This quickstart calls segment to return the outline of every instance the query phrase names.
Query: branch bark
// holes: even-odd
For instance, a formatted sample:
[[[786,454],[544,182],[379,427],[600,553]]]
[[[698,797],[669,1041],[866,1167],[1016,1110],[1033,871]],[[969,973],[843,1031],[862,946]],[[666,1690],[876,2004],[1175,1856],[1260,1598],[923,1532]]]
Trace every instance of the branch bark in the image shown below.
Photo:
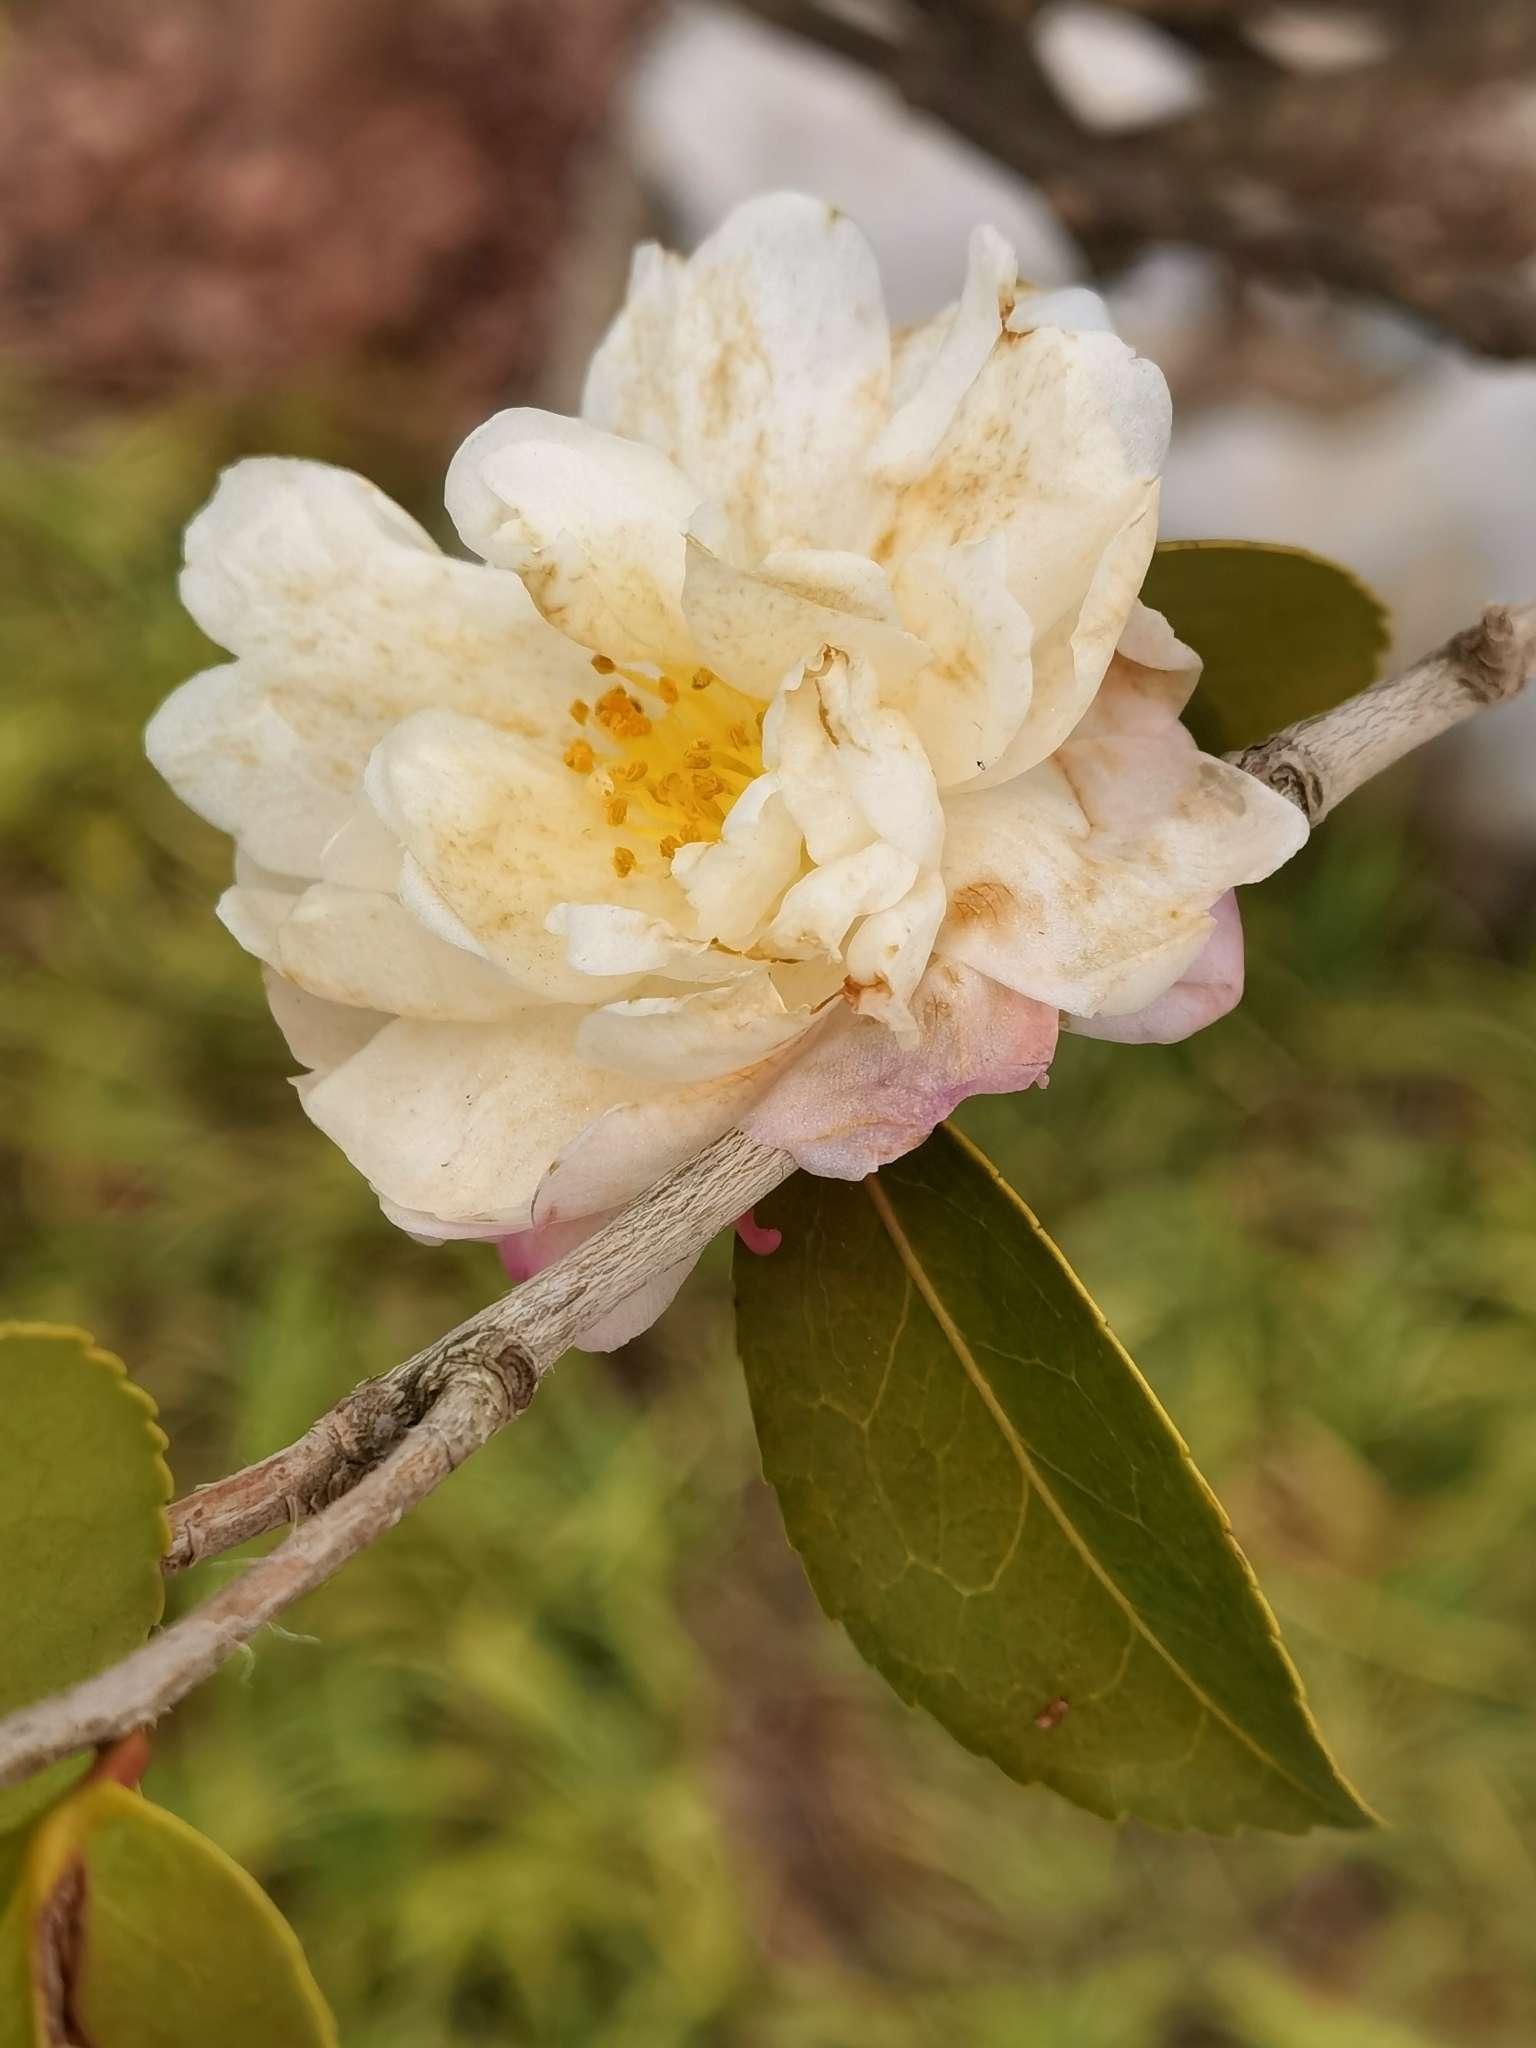
[[[850,30],[834,0],[742,0],[747,11],[856,62],[1038,187],[1099,271],[1113,271],[1144,246],[1186,243],[1226,257],[1241,273],[1287,282],[1309,281],[1389,300],[1478,351],[1511,358],[1536,354],[1536,164],[1522,112],[1536,65],[1536,10],[1525,0],[1483,0],[1472,10],[1436,0],[1397,1],[1398,42],[1385,59],[1332,75],[1301,75],[1253,61],[1210,65],[1211,103],[1185,116],[1126,134],[1093,133],[1080,126],[1053,89],[1034,52],[1030,5],[1017,0],[977,0],[898,16],[890,35]],[[1240,24],[1253,11],[1239,4],[1180,5],[1174,0],[1119,0],[1172,28]]]
[[[383,1376],[356,1388],[292,1445],[176,1504],[167,1570],[176,1570],[291,1521],[298,1524],[285,1542],[126,1660],[64,1692],[0,1721],[0,1786],[157,1719],[261,1628],[385,1533],[471,1454],[528,1407],[549,1367],[591,1323],[619,1304],[649,1274],[699,1252],[716,1233],[788,1178],[794,1161],[737,1131],[728,1134],[635,1201],[582,1245]],[[1401,674],[1232,758],[1243,768],[1296,802],[1315,823],[1370,777],[1476,711],[1514,695],[1536,663],[1536,605],[1496,609]]]
[[[1418,747],[1478,712],[1515,696],[1536,666],[1536,605],[1488,608],[1479,620],[1398,675],[1377,684],[1329,710],[1229,757],[1235,764],[1294,801],[1315,826],[1347,796]]]

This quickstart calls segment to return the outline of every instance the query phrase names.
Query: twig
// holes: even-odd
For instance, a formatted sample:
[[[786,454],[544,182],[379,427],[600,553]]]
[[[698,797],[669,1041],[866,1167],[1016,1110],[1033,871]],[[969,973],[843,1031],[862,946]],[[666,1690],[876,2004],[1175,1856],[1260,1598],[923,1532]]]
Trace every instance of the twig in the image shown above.
[[[1515,696],[1536,666],[1536,605],[1489,608],[1481,619],[1405,670],[1329,710],[1229,757],[1240,767],[1293,800],[1315,826],[1346,797],[1419,746],[1480,711]]]
[[[527,1407],[556,1357],[652,1274],[692,1254],[790,1175],[792,1159],[733,1131],[639,1198],[584,1244],[385,1375],[354,1390],[291,1446],[177,1504],[169,1569],[212,1555],[293,1519],[298,1525],[284,1543],[122,1663],[0,1722],[0,1786],[157,1719],[263,1626],[377,1539],[472,1453]],[[1475,625],[1396,677],[1233,758],[1248,771],[1295,801],[1315,823],[1367,779],[1472,713],[1514,695],[1536,661],[1536,606],[1492,609]]]
[[[312,1498],[341,1484],[359,1451],[373,1462],[346,1492],[297,1528],[285,1543],[119,1665],[0,1722],[0,1787],[50,1762],[156,1720],[268,1621],[330,1577],[346,1560],[376,1540],[472,1453],[528,1407],[546,1371],[588,1325],[624,1300],[647,1276],[699,1251],[717,1232],[777,1186],[794,1168],[789,1156],[732,1131],[666,1179],[573,1251],[339,1406],[370,1418],[362,1435],[328,1416],[290,1449],[225,1483],[203,1525],[210,1547],[222,1547],[286,1519],[293,1484]],[[182,1507],[183,1530],[199,1497]]]

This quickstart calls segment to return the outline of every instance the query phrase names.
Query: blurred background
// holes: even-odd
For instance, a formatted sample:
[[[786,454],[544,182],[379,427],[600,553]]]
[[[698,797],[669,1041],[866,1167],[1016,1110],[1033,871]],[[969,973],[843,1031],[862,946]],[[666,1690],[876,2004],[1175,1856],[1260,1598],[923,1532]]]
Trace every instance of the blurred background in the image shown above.
[[[1037,281],[1097,280],[1129,337],[1166,365],[1179,409],[1166,530],[1297,541],[1348,561],[1392,604],[1401,652],[1416,653],[1494,600],[1536,597],[1536,165],[1536,10],[1521,0],[1384,0],[1352,7],[1220,0],[717,6],[578,0],[6,0],[0,10],[0,1238],[4,1312],[88,1324],[160,1400],[180,1490],[282,1442],[356,1379],[394,1362],[498,1290],[489,1251],[411,1245],[297,1110],[253,967],[212,920],[228,852],[145,767],[139,729],[167,689],[210,657],[173,599],[178,532],[224,462],[256,449],[317,454],[367,471],[440,529],[439,479],[459,435],[500,402],[568,404],[641,234],[688,244],[746,192],[788,181],[839,202],[872,232],[902,320],[953,295],[974,221],[1004,227]],[[1066,1044],[1047,1095],[974,1106],[966,1120],[1057,1235],[1182,1426],[1272,1598],[1340,1759],[1390,1825],[1377,1836],[1211,1842],[1106,1826],[1003,1779],[897,1704],[815,1611],[760,1481],[718,1260],[649,1339],[613,1360],[569,1359],[516,1429],[179,1712],[159,1740],[149,1788],[256,1872],[297,1926],[351,2048],[929,2048],[1528,2048],[1536,2029],[1536,702],[1493,714],[1352,804],[1248,909],[1251,995],[1237,1015],[1181,1048]],[[222,1560],[172,1588],[179,1605],[240,1564]]]

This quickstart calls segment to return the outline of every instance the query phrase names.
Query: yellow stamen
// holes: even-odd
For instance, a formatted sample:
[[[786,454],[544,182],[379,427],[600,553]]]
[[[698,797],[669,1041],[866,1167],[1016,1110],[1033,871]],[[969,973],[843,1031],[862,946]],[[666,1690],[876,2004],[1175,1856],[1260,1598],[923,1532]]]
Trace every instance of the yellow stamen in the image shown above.
[[[616,875],[621,879],[627,877],[636,866],[636,855],[627,847],[621,846],[614,849],[612,855],[612,864]]]
[[[616,664],[608,657],[601,654],[594,654],[591,660],[591,666],[598,674],[605,675],[615,673]]]
[[[566,749],[562,757],[564,765],[576,772],[584,774],[591,772],[595,764],[595,757],[592,747],[584,740],[579,739],[572,742]]]
[[[577,725],[585,725],[591,713],[591,706],[584,700],[578,697],[573,699],[569,707],[569,715]]]
[[[733,801],[762,770],[754,702],[706,668],[683,672],[624,667],[611,662],[600,671],[615,678],[590,707],[577,700],[591,722],[593,765],[600,771],[604,814],[610,826],[626,825],[629,833],[641,833],[668,858],[686,844],[716,840]],[[574,763],[586,760],[574,750],[587,742],[574,740],[565,758]]]

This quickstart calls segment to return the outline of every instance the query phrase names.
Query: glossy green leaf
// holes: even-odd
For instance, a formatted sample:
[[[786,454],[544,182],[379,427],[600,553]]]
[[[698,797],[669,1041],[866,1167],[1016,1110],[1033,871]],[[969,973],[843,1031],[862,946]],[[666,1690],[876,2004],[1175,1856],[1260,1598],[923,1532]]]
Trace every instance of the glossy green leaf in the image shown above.
[[[79,1331],[38,1324],[0,1324],[0,1413],[4,1455],[0,1496],[0,1716],[88,1676],[141,1645],[163,1609],[163,1585],[158,1563],[168,1541],[165,1507],[171,1488],[153,1402],[128,1377],[122,1364]],[[80,1774],[85,1764],[76,1758],[0,1793],[0,1830],[20,1826]]]
[[[737,1253],[739,1340],[767,1474],[820,1602],[906,1701],[924,1706],[958,1739],[1021,1781],[1039,1781],[1096,1812],[1224,1833],[1245,1825],[1296,1833],[1316,1824],[1358,1828],[1372,1820],[1323,1748],[1266,1605],[1220,1509],[1150,1390],[1033,1216],[968,1141],[948,1130],[863,1184],[800,1177],[758,1213],[785,1235],[771,1259]]]
[[[68,2013],[80,2037],[103,2048],[325,2048],[335,2043],[334,2026],[291,1929],[254,1881],[213,1844],[182,1822],[116,1783],[98,1778],[67,1798],[34,1829],[20,1889],[0,1936],[0,1984],[20,1973],[25,1987],[22,2011],[8,2035],[0,2024],[0,2048],[48,2048],[50,1999],[57,2006],[57,1983],[69,1984]]]
[[[1205,667],[1184,718],[1204,749],[1221,754],[1253,743],[1296,720],[1327,709],[1374,681],[1389,637],[1384,607],[1347,569],[1303,550],[1279,545],[1234,541],[1174,541],[1159,545],[1142,590],[1143,601],[1165,614],[1180,637],[1202,655]]]

